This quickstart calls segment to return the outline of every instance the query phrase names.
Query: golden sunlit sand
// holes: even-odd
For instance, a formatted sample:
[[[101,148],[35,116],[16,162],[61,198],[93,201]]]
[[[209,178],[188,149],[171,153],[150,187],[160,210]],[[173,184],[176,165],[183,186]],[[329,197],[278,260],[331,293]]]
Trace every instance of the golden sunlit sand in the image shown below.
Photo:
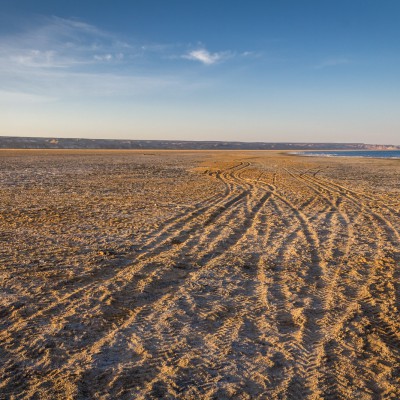
[[[400,399],[400,332],[399,309],[400,287],[400,162],[396,160],[311,158],[269,152],[55,151],[0,151],[1,197],[0,398],[9,399],[307,399]]]

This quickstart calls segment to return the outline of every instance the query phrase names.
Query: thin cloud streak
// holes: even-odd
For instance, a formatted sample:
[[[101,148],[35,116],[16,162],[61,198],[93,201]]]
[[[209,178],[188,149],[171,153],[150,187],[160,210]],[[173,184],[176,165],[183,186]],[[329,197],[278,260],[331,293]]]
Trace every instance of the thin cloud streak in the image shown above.
[[[40,26],[17,35],[0,38],[0,96],[2,101],[19,99],[24,103],[59,100],[77,96],[132,96],[183,85],[180,79],[155,72],[146,74],[134,72],[131,62],[143,55],[143,47],[128,43],[91,25],[77,21],[53,17],[43,19]],[[119,68],[122,64],[126,65],[123,71]],[[154,54],[154,46],[150,49]]]
[[[187,54],[183,55],[182,58],[194,61],[197,61],[205,65],[211,65],[226,59],[231,55],[230,52],[221,52],[211,53],[207,50],[203,48],[202,48],[195,50],[191,51]]]
[[[60,100],[82,96],[82,98],[103,97],[134,96],[150,93],[184,90],[200,90],[209,84],[204,77],[197,79],[176,72],[180,65],[177,60],[188,59],[210,66],[234,57],[235,53],[227,51],[211,53],[203,47],[188,52],[183,56],[176,56],[178,48],[186,45],[147,43],[131,43],[116,35],[103,31],[92,25],[77,20],[54,17],[42,18],[36,26],[15,35],[0,37],[0,96],[3,103],[8,97],[11,103],[16,97],[24,103]],[[162,63],[169,63],[172,72],[166,73]],[[140,63],[145,64],[148,69],[144,72],[140,72]],[[247,57],[254,53],[244,51],[239,57]]]
[[[11,67],[48,68],[70,68],[76,66],[105,62],[109,61],[107,55],[111,54],[114,59],[120,59],[120,54],[129,53],[135,55],[139,53],[137,46],[130,45],[114,36],[91,25],[77,21],[54,17],[50,18],[44,18],[39,26],[22,33],[13,36],[0,39],[0,58],[3,64],[7,64]]]
[[[324,60],[315,66],[313,67],[316,69],[321,69],[331,67],[339,66],[343,65],[347,65],[351,63],[351,60],[347,58],[342,57],[344,58],[338,57],[340,58],[329,58]]]

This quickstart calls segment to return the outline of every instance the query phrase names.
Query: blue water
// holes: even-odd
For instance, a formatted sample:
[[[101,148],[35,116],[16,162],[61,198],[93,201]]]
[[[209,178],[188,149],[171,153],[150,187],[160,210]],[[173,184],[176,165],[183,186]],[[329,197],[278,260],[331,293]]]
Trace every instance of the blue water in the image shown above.
[[[334,157],[358,157],[375,158],[396,159],[400,159],[400,150],[390,150],[386,151],[318,151],[296,152],[291,154],[307,156],[313,156]]]

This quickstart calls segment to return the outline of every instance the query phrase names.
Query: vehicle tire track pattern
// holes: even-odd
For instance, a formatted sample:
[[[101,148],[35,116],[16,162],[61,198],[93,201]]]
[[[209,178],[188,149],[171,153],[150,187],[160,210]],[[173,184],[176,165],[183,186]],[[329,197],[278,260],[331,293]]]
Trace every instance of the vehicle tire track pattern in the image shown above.
[[[105,398],[169,399],[265,398],[278,399],[399,398],[400,332],[399,309],[400,222],[396,204],[384,205],[381,200],[326,176],[329,171],[288,159],[283,163],[272,164],[262,156],[232,157],[228,160],[211,163],[198,171],[221,187],[220,193],[207,197],[168,219],[135,246],[136,252],[116,267],[94,272],[55,300],[38,293],[36,307],[14,311],[19,318],[6,324],[0,332],[1,355],[2,359],[0,394],[12,398],[13,393],[20,393],[19,398]]]

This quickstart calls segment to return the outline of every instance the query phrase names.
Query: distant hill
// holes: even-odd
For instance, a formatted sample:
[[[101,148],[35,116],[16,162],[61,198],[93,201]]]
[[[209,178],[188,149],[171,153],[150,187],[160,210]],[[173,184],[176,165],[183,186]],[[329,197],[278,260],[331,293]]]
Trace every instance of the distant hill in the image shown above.
[[[364,144],[360,143],[290,143],[248,142],[212,141],[189,141],[167,140],[124,140],[102,139],[57,138],[23,137],[18,137],[4,136],[0,138],[0,148],[7,149],[13,148],[14,149],[120,149],[185,150],[381,150],[400,149],[400,146]]]

